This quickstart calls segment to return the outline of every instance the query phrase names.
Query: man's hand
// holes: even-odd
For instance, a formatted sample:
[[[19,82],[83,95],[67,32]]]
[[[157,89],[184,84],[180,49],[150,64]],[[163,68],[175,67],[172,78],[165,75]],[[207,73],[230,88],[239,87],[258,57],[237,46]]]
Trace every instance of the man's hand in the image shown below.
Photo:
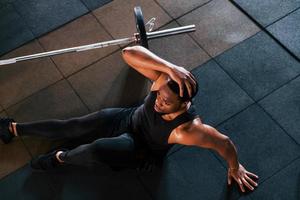
[[[175,81],[179,86],[180,90],[180,97],[183,97],[184,85],[185,85],[188,90],[189,95],[191,98],[192,94],[193,89],[195,92],[196,88],[196,80],[194,76],[189,71],[182,67],[179,67],[175,66],[177,67],[172,67],[168,75],[169,75],[171,79]]]
[[[258,179],[258,176],[252,173],[247,171],[240,163],[238,169],[228,169],[228,184],[230,185],[232,181],[232,178],[237,182],[242,192],[246,192],[245,191],[244,185],[245,186],[251,190],[254,190],[254,186],[256,187],[258,184],[252,179],[253,177],[257,179]]]

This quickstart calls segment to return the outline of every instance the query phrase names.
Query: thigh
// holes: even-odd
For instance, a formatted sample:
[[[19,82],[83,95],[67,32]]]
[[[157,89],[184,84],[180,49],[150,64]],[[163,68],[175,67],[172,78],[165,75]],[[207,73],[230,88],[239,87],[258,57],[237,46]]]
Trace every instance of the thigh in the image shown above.
[[[80,138],[78,139],[83,139],[82,142],[84,143],[88,142],[89,143],[99,138],[103,138],[112,137],[118,136],[127,131],[128,131],[128,122],[127,124],[129,113],[130,115],[130,110],[126,108],[105,108],[85,116],[76,119],[81,122],[81,124],[84,129],[88,130],[89,134],[84,134],[84,138]]]

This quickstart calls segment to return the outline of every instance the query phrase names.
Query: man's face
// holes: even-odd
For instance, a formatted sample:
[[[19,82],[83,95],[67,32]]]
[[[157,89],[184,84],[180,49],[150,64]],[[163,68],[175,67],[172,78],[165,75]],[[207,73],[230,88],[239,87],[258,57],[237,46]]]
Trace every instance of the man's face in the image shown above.
[[[159,88],[155,102],[154,108],[156,111],[157,112],[166,114],[175,112],[182,108],[183,104],[184,103],[181,103],[178,97],[167,85],[166,83]]]

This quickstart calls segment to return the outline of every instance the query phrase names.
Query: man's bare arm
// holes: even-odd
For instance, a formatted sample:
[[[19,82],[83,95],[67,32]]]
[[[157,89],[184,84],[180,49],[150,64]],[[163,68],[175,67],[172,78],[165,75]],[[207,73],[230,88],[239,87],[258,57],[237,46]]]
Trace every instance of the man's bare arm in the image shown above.
[[[248,188],[252,190],[255,188],[252,186],[257,186],[257,184],[251,177],[259,178],[254,173],[249,172],[239,163],[236,148],[233,143],[228,136],[224,135],[214,128],[208,125],[204,124],[198,124],[190,126],[191,128],[181,132],[177,135],[177,139],[176,143],[187,145],[191,145],[214,150],[226,160],[228,165],[228,183],[230,184],[233,177],[238,183],[241,189],[244,193],[244,184]]]
[[[180,96],[183,96],[183,89],[184,85],[186,86],[190,95],[192,94],[192,87],[196,88],[196,83],[195,79],[191,73],[182,67],[178,66],[163,59],[153,53],[147,49],[141,46],[135,46],[131,47],[127,47],[122,50],[122,56],[126,63],[139,72],[152,81],[156,81],[160,77],[161,73],[165,73],[173,80],[179,84],[180,90]]]

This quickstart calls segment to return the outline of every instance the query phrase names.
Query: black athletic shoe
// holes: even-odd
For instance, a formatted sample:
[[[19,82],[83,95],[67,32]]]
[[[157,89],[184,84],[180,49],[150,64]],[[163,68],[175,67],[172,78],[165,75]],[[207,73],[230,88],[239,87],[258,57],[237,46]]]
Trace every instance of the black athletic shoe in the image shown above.
[[[13,138],[14,136],[9,130],[9,126],[11,122],[16,122],[11,118],[0,118],[0,137],[2,141],[6,144],[10,142]]]
[[[56,153],[59,151],[66,151],[66,149],[59,149],[54,151],[53,151],[47,154],[39,155],[39,156],[35,158],[30,161],[31,168],[35,170],[40,171],[50,170],[55,168],[58,166],[64,164],[60,162],[59,162],[56,157]]]

